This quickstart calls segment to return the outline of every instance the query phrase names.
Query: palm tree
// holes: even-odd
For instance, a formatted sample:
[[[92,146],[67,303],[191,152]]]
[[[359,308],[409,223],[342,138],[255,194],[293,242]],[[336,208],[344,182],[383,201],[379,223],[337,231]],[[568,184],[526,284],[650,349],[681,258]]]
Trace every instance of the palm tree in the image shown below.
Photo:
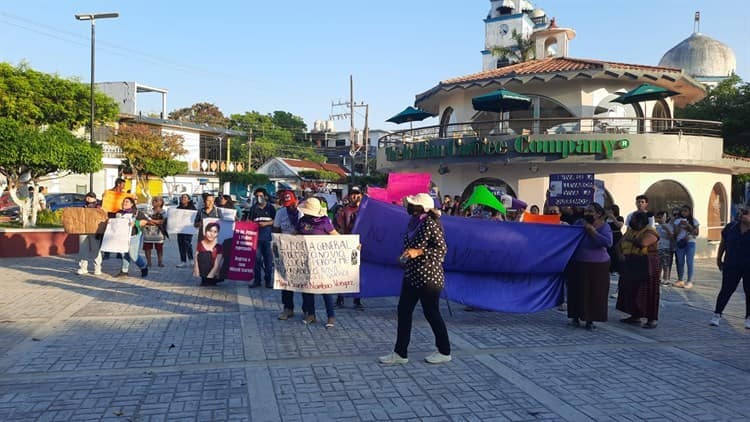
[[[535,42],[530,38],[526,38],[515,29],[514,28],[511,34],[511,38],[515,41],[515,45],[504,47],[491,47],[491,53],[495,56],[504,58],[510,61],[523,62],[531,60],[535,58]]]

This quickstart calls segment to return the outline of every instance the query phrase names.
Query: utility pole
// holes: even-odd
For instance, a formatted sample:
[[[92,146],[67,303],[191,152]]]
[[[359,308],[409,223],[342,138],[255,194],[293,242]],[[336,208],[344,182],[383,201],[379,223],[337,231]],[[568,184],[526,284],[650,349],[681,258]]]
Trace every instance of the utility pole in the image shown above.
[[[357,144],[356,135],[355,119],[354,108],[365,107],[365,126],[363,136],[365,139],[363,143],[366,149],[368,143],[367,139],[369,135],[368,120],[369,110],[369,106],[363,102],[359,104],[354,102],[353,76],[350,75],[350,92],[349,101],[345,102],[341,101],[337,102],[332,102],[332,112],[329,116],[329,119],[334,120],[349,118],[350,122],[350,147],[349,154],[352,160],[352,183],[354,183],[355,163],[356,155],[363,146]],[[339,106],[344,106],[348,107],[348,112],[344,113],[333,113],[333,108]],[[367,156],[368,152],[365,148],[365,168],[367,165]],[[367,173],[366,169],[363,173]]]
[[[365,160],[364,165],[364,174],[369,175],[368,157],[369,143],[369,128],[368,124],[369,112],[369,104],[365,104],[365,119],[363,135],[363,140],[365,152],[364,155]]]

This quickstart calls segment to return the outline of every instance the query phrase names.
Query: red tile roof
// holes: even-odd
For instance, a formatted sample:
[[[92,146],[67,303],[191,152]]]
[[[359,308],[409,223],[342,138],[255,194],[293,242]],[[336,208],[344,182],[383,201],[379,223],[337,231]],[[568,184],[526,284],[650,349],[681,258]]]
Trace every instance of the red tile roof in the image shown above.
[[[333,172],[339,175],[343,178],[347,177],[347,173],[345,169],[335,164],[325,163],[322,164],[307,160],[292,159],[286,158],[279,158],[291,167],[299,169],[306,169],[319,171],[321,170]]]
[[[441,85],[448,84],[454,84],[499,78],[516,76],[574,71],[591,70],[603,70],[610,69],[644,71],[669,72],[682,73],[681,69],[666,67],[652,66],[603,61],[590,59],[581,59],[565,57],[556,57],[528,61],[490,70],[441,81]]]

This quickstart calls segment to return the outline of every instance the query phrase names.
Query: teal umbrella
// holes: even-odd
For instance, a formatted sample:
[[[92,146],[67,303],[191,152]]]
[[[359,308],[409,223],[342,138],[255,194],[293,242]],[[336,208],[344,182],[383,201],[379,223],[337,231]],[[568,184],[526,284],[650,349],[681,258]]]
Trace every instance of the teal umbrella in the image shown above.
[[[385,121],[400,124],[406,122],[410,122],[410,131],[414,131],[412,125],[414,121],[421,121],[429,117],[434,117],[435,115],[426,111],[410,106],[401,112]]]
[[[524,110],[529,108],[531,104],[531,98],[505,89],[498,89],[498,90],[472,98],[472,104],[474,109],[478,111],[484,111],[501,113],[501,119],[503,111]],[[501,122],[501,130],[503,129]]]
[[[679,95],[679,93],[662,87],[644,83],[634,89],[627,92],[611,101],[623,104],[629,104],[641,102],[658,100],[677,95]]]

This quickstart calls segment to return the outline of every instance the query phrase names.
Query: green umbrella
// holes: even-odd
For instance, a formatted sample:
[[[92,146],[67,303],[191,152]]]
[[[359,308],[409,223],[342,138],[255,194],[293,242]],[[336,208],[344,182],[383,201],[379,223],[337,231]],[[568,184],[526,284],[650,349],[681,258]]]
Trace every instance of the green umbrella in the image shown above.
[[[495,209],[504,214],[506,213],[506,208],[488,188],[484,185],[477,185],[469,199],[463,203],[462,208],[465,209],[470,206],[476,204],[483,205]]]
[[[429,117],[433,117],[436,115],[417,108],[409,106],[401,112],[385,121],[400,124],[406,122],[410,122],[410,131],[413,131],[412,122],[416,121],[420,121],[425,119]]]
[[[680,94],[662,87],[644,83],[634,89],[627,92],[611,101],[623,104],[629,104],[646,101],[650,101],[662,99]]]
[[[472,104],[474,109],[478,111],[499,112],[502,120],[502,113],[506,111],[520,110],[524,110],[529,108],[531,104],[531,98],[505,89],[498,89],[498,90],[472,98]],[[503,130],[503,125],[501,121],[501,130]]]

